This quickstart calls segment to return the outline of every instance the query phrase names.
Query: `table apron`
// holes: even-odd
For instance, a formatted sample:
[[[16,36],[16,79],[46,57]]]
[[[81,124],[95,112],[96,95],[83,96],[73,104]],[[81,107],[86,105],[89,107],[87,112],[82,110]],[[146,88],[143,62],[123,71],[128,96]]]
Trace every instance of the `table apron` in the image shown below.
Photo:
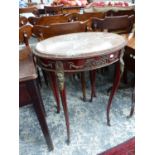
[[[46,59],[38,57],[36,58],[37,62],[37,65],[43,69],[49,71],[55,72],[56,70],[56,65],[59,61],[60,62],[63,64],[63,71],[66,72],[79,72],[93,70],[107,66],[108,66],[120,60],[120,50],[118,51],[104,55],[98,56],[96,56],[92,58],[83,59],[67,60],[56,60]]]

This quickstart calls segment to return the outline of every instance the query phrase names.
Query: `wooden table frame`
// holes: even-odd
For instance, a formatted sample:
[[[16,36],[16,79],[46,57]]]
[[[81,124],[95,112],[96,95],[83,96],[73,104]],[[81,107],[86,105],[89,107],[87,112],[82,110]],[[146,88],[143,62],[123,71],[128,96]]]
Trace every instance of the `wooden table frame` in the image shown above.
[[[124,47],[126,44],[125,40],[121,48],[111,51],[113,52],[108,52],[105,54],[96,55],[96,56],[72,58],[65,58],[61,59],[59,58],[55,58],[46,54],[38,54],[37,50],[33,51],[36,57],[38,66],[47,71],[50,71],[50,76],[53,87],[57,88],[56,87],[58,83],[58,85],[59,89],[65,117],[67,130],[67,142],[69,145],[70,141],[70,127],[69,120],[67,103],[66,98],[65,79],[65,73],[68,72],[76,73],[78,72],[91,71],[116,63],[116,74],[111,93],[108,101],[107,112],[107,123],[110,127],[110,117],[109,115],[110,109],[112,102],[113,97],[118,87],[120,82],[120,78],[123,72],[124,68],[123,56],[124,52]],[[58,93],[56,89],[56,93],[58,97]],[[58,82],[57,84],[55,83]]]

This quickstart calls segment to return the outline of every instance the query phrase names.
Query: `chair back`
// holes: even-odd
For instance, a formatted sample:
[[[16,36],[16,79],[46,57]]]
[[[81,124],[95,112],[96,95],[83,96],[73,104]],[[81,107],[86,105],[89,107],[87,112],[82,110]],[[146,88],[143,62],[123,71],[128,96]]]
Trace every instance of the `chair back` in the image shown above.
[[[63,14],[63,5],[52,5],[54,6],[50,5],[52,6],[44,6],[45,14],[48,15],[48,14],[51,15],[59,14]]]
[[[103,13],[97,12],[94,12],[90,13],[86,13],[82,14],[76,13],[71,13],[66,15],[64,15],[68,17],[68,21],[84,21],[88,20],[93,17],[102,18],[106,17],[105,16],[105,14]]]
[[[41,17],[36,21],[35,25],[48,25],[56,23],[63,23],[68,22],[68,18],[66,16],[60,15],[56,15],[52,16],[45,16]]]
[[[29,25],[25,25],[19,28],[19,43],[23,43],[27,46],[29,46],[29,40],[28,42],[29,39],[32,35],[32,27]]]
[[[134,24],[130,22],[133,21],[133,16],[130,17],[126,15],[123,16],[113,16],[105,17],[104,19],[94,18],[92,20],[92,26],[93,30],[98,30],[103,31],[114,32],[119,34],[128,33],[130,32],[132,25],[130,24]]]
[[[95,17],[103,19],[105,16],[105,14],[100,12],[91,12],[93,13],[89,13],[79,14],[79,21],[84,21],[89,19],[93,17]]]
[[[36,16],[39,16],[39,12],[37,8],[33,6],[33,7],[19,8],[19,14],[26,13],[32,13]]]
[[[19,27],[20,27],[27,24],[28,20],[27,18],[23,16],[19,16]]]
[[[28,20],[31,25],[36,25],[37,21],[41,18],[37,17],[29,17]]]
[[[73,13],[65,14],[65,17],[67,17],[69,22],[75,21],[79,21],[79,15],[81,14],[74,12],[76,13]]]
[[[127,16],[135,15],[135,10],[133,9],[129,10],[117,10],[119,11],[109,10],[110,11],[106,12],[106,16],[118,16],[129,15]]]
[[[32,30],[34,34],[38,37],[39,40],[41,40],[51,37],[65,34],[74,33],[81,32],[85,32],[87,27],[87,22],[81,22],[77,21],[79,22],[75,22],[63,23],[54,24],[47,26],[35,25]]]

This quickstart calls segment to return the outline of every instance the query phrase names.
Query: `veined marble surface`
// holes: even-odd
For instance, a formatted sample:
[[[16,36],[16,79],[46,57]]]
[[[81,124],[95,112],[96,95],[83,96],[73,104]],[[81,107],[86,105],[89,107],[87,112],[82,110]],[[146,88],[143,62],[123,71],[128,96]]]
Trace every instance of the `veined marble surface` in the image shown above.
[[[19,149],[20,155],[95,155],[121,143],[129,139],[135,135],[134,130],[135,125],[134,116],[128,120],[127,117],[129,115],[131,103],[131,92],[132,88],[120,90],[118,90],[114,98],[110,114],[111,118],[111,127],[107,126],[106,121],[106,108],[108,100],[109,95],[107,94],[107,90],[111,85],[113,72],[111,72],[112,69],[110,67],[110,71],[105,71],[102,76],[102,74],[97,72],[97,79],[96,83],[97,93],[97,97],[93,99],[93,102],[83,102],[80,98],[82,94],[81,89],[80,81],[77,79],[72,79],[72,75],[67,75],[66,79],[67,95],[68,107],[70,120],[71,138],[71,142],[68,146],[65,141],[67,137],[66,134],[66,128],[63,110],[61,106],[61,113],[59,114],[56,113],[56,105],[51,89],[44,85],[41,89],[41,92],[47,114],[46,118],[53,141],[54,147],[54,151],[49,152],[43,135],[38,122],[36,115],[32,106],[31,105],[20,108],[19,115],[20,120],[19,129]],[[87,93],[87,98],[90,98],[90,85],[89,80],[88,73],[86,79]]]
[[[100,32],[83,32],[81,33],[74,33],[63,35],[52,37],[44,40],[38,43],[37,43],[36,47],[34,51],[35,54],[40,56],[54,58],[75,58],[82,57],[82,58],[101,55],[107,53],[114,52],[123,48],[127,43],[127,41],[121,36],[117,34],[112,33]]]

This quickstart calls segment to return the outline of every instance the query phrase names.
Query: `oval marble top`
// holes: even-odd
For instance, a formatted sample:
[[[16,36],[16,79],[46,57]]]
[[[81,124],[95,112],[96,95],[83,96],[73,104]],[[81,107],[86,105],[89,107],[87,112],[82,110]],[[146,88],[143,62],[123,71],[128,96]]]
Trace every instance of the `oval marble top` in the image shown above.
[[[121,36],[113,33],[101,32],[83,32],[81,33],[73,33],[65,35],[61,35],[59,36],[49,38],[38,43],[37,44],[35,50],[33,51],[35,55],[39,56],[40,57],[54,59],[67,59],[82,58],[86,58],[101,55],[110,53],[122,49],[127,43],[127,41]]]

